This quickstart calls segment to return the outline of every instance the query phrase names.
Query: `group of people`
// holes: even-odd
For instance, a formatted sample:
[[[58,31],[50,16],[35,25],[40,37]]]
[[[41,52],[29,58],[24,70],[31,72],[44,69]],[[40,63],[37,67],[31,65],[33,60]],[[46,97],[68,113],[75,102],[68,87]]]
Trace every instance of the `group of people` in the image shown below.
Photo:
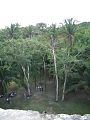
[[[5,95],[0,95],[0,98],[5,98],[5,102],[9,103],[10,105],[11,101],[11,98],[16,96],[18,94],[14,91],[11,92]]]
[[[40,85],[39,84],[36,88],[37,91],[43,91],[43,87]]]
[[[12,91],[14,92],[9,92],[11,93],[7,94],[5,99],[7,103],[11,103],[11,98],[16,96],[17,95],[16,92]]]
[[[41,91],[42,93],[43,89],[44,91],[42,83],[39,83],[36,87],[37,92],[38,91]]]

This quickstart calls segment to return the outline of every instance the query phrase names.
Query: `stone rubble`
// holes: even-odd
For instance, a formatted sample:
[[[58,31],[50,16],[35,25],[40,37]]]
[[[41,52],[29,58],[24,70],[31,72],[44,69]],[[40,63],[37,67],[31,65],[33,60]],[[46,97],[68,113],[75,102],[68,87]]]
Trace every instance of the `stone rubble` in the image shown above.
[[[90,114],[86,114],[82,116],[80,115],[74,114],[74,115],[60,114],[55,115],[53,114],[48,114],[44,113],[46,114],[42,113],[41,115],[38,111],[27,110],[29,111],[21,110],[15,110],[9,109],[5,110],[0,108],[0,120],[90,120]]]

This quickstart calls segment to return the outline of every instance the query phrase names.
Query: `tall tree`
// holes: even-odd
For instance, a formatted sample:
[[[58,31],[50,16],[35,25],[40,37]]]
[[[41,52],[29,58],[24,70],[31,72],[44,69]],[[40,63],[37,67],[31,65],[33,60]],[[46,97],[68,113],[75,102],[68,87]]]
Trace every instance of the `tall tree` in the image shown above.
[[[69,67],[67,65],[68,61],[70,58],[70,52],[72,49],[74,43],[74,39],[75,27],[75,19],[74,21],[72,17],[71,19],[68,19],[64,21],[65,24],[63,26],[62,33],[65,38],[66,50],[65,49],[64,62],[64,82],[62,96],[62,101],[64,101],[65,91],[67,81],[68,73],[67,67]]]
[[[76,26],[75,23],[77,21],[73,20],[73,18],[69,19],[66,19],[64,22],[63,27],[62,25],[63,30],[62,28],[62,34],[64,38],[65,36],[65,41],[68,46],[71,47],[72,47],[72,46],[74,43],[74,37],[75,29],[76,27],[74,26]]]
[[[38,34],[42,34],[41,35],[45,34],[47,26],[46,23],[37,23],[36,26],[38,33]]]
[[[11,26],[6,28],[7,32],[8,39],[13,39],[11,38],[15,39],[18,39],[20,37],[19,24],[17,23],[15,24],[11,24]]]
[[[23,38],[30,38],[30,40],[33,36],[34,32],[34,26],[33,25],[29,25],[29,26],[23,28],[22,30]]]
[[[57,102],[58,100],[58,77],[57,66],[56,55],[55,51],[56,43],[57,33],[57,29],[55,24],[51,24],[53,25],[50,27],[50,39],[51,39],[50,43],[52,51],[53,58],[54,64],[55,75],[56,81],[56,98],[55,98]]]

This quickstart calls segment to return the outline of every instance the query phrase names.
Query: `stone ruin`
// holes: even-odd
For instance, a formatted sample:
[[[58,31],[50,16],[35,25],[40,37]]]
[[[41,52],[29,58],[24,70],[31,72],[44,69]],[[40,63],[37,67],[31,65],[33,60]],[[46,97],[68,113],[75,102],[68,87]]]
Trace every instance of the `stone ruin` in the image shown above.
[[[41,114],[37,111],[27,110],[29,111],[21,110],[14,110],[10,109],[4,110],[5,109],[0,109],[0,120],[90,120],[90,114],[86,114],[82,116],[80,115],[75,114],[73,115],[61,114],[57,114],[57,115],[45,113],[45,112]]]

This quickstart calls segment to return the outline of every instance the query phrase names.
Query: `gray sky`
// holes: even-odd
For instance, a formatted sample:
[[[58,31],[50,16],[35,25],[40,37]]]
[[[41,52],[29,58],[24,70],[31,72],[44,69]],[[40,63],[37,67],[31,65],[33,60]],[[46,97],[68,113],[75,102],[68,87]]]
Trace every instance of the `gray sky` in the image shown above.
[[[56,23],[60,23],[63,22],[64,19],[70,18],[74,18],[76,20],[81,21],[79,22],[86,21],[90,21],[90,0],[0,0],[0,28],[2,28],[11,24],[12,23],[17,23],[17,22],[22,26],[30,25],[31,24],[35,25],[35,24],[40,22],[44,22],[48,24]]]

